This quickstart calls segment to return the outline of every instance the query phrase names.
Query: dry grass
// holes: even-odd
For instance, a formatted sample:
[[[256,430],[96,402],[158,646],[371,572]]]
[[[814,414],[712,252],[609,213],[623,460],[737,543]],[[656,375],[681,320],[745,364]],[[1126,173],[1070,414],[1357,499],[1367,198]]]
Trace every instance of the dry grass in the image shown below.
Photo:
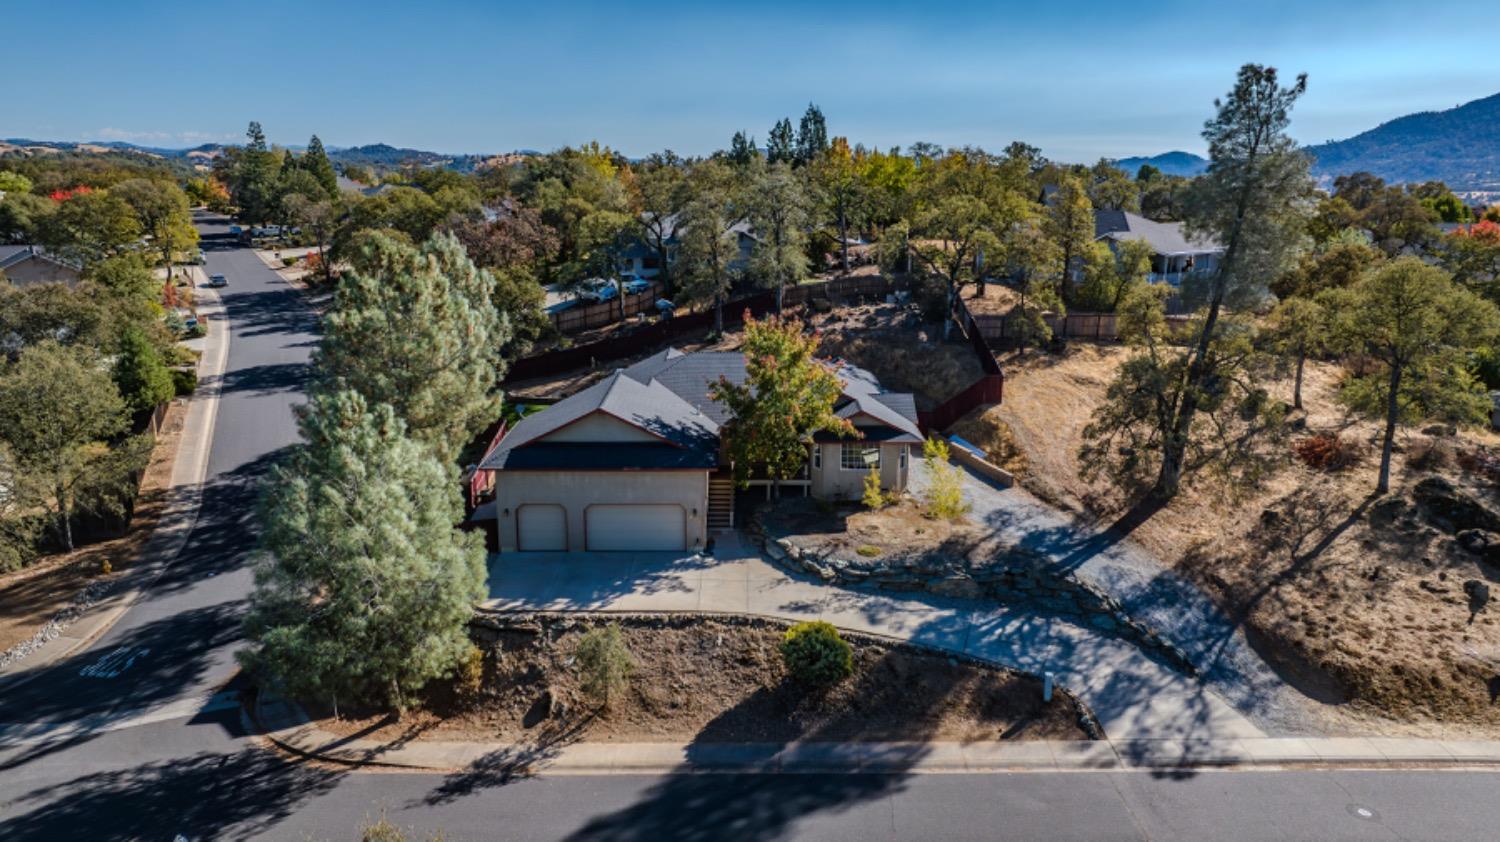
[[[984,374],[972,347],[960,338],[945,343],[940,338],[941,327],[921,323],[911,308],[882,304],[841,308],[825,316],[815,316],[812,323],[820,331],[819,355],[826,357],[840,357],[874,374],[884,388],[892,391],[913,393],[920,409],[931,409],[969,386]]]
[[[1500,576],[1419,518],[1396,528],[1382,528],[1369,521],[1378,455],[1376,424],[1348,419],[1334,398],[1343,371],[1333,364],[1310,363],[1304,388],[1303,435],[1336,434],[1354,446],[1355,463],[1339,471],[1317,471],[1288,454],[1283,467],[1261,489],[1235,495],[1209,483],[1190,483],[1177,498],[1134,528],[1131,538],[1199,582],[1245,625],[1250,638],[1290,681],[1322,702],[1333,723],[1398,732],[1438,732],[1446,722],[1500,734],[1500,618],[1500,603],[1471,617],[1463,582]],[[1089,484],[1078,477],[1081,434],[1112,375],[1129,352],[1120,346],[1074,344],[1062,355],[1024,354],[1002,360],[1007,376],[1005,403],[966,421],[965,439],[1009,435],[1029,463],[1021,484],[1049,501],[1107,523],[1128,505],[1103,480]],[[1409,500],[1411,487],[1430,472],[1443,474],[1500,509],[1500,496],[1486,479],[1459,468],[1457,455],[1500,448],[1500,437],[1485,430],[1465,430],[1452,439],[1405,431],[1394,466],[1391,498]],[[1290,400],[1290,382],[1273,383],[1272,395]]]

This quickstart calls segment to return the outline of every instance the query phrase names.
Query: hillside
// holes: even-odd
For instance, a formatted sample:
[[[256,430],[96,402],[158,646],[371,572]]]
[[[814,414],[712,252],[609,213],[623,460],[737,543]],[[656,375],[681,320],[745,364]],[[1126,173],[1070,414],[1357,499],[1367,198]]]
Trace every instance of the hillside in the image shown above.
[[[1116,166],[1134,176],[1142,165],[1151,165],[1167,175],[1190,177],[1200,174],[1206,170],[1208,165],[1207,159],[1192,153],[1181,151],[1173,151],[1149,157],[1138,156],[1120,159],[1114,162]]]
[[[1423,112],[1402,117],[1345,140],[1306,147],[1315,160],[1314,173],[1324,179],[1365,170],[1392,182],[1417,182],[1438,179],[1458,191],[1500,191],[1500,93],[1443,111]]]

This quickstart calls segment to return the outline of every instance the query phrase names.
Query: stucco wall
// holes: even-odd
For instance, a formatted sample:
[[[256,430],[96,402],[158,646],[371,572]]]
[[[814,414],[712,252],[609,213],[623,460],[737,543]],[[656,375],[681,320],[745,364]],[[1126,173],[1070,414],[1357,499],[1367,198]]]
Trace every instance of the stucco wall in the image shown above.
[[[853,470],[841,468],[841,455],[842,443],[823,443],[813,445],[821,449],[821,467],[814,467],[810,470],[813,496],[829,499],[859,499],[863,493],[863,483],[868,471],[864,469]],[[911,458],[908,458],[905,470],[900,467],[900,451],[909,445],[884,443],[880,445],[881,451],[881,466],[880,471],[882,486],[886,491],[901,491],[905,489],[910,472]]]
[[[17,287],[30,285],[61,282],[71,286],[77,284],[80,276],[77,271],[40,258],[32,258],[20,262],[4,271],[4,277]]]
[[[545,436],[543,440],[551,442],[578,442],[589,443],[612,442],[659,442],[661,439],[638,427],[625,423],[614,417],[602,412],[596,412],[577,420]]]
[[[679,504],[685,509],[686,548],[702,547],[707,539],[707,495],[708,475],[706,471],[645,471],[631,472],[573,471],[502,472],[497,473],[496,506],[499,541],[502,552],[516,550],[516,510],[522,504],[557,504],[563,506],[567,519],[568,551],[586,550],[585,509],[592,504]]]

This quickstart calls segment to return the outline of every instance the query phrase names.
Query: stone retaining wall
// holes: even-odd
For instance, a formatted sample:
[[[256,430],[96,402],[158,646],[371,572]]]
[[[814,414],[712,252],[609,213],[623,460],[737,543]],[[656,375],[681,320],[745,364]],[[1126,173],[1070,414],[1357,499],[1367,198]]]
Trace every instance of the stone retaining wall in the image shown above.
[[[1027,605],[1051,613],[1078,619],[1079,623],[1130,641],[1188,675],[1197,675],[1197,670],[1184,651],[1129,615],[1117,599],[1055,567],[1049,557],[1020,547],[1012,547],[982,566],[932,553],[892,559],[842,558],[824,554],[798,543],[796,536],[773,535],[759,512],[750,521],[749,532],[757,538],[767,556],[790,571],[810,574],[828,583],[870,586],[892,592],[925,592],[945,597]]]

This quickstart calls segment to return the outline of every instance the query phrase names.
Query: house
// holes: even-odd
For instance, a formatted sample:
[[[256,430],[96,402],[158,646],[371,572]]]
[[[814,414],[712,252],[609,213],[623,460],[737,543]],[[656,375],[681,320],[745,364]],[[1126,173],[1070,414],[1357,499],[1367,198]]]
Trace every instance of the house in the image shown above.
[[[1153,251],[1150,281],[1178,285],[1190,274],[1214,270],[1224,250],[1220,244],[1209,239],[1188,237],[1181,222],[1157,222],[1127,211],[1095,209],[1095,239],[1106,243],[1113,249],[1125,241],[1144,241],[1150,245]]]
[[[79,264],[34,245],[0,246],[0,273],[17,287],[50,283],[62,283],[72,287],[80,282],[82,269]]]
[[[641,238],[636,238],[619,254],[618,268],[620,275],[650,280],[657,277],[661,271],[661,257],[656,248]],[[752,249],[758,240],[748,220],[740,220],[729,229],[737,238],[740,254],[730,265],[731,269],[740,270],[748,266]],[[676,231],[679,215],[673,214],[663,219],[668,262],[675,261],[679,240]],[[650,218],[644,214],[642,218]]]
[[[477,467],[493,486],[493,499],[475,512],[475,520],[494,517],[501,551],[683,551],[704,547],[712,530],[730,528],[734,522],[734,483],[720,435],[729,417],[724,407],[709,397],[710,388],[722,378],[741,384],[747,377],[744,356],[737,352],[685,352],[671,348],[632,365],[541,411],[525,417],[496,441]],[[827,499],[858,499],[870,468],[878,469],[884,489],[905,489],[911,466],[910,448],[922,442],[913,395],[885,392],[868,372],[829,361],[845,385],[835,411],[855,425],[859,438],[817,434],[809,444],[809,458],[801,475],[781,483],[784,493],[801,493]],[[769,494],[770,480],[761,476],[749,482]]]

